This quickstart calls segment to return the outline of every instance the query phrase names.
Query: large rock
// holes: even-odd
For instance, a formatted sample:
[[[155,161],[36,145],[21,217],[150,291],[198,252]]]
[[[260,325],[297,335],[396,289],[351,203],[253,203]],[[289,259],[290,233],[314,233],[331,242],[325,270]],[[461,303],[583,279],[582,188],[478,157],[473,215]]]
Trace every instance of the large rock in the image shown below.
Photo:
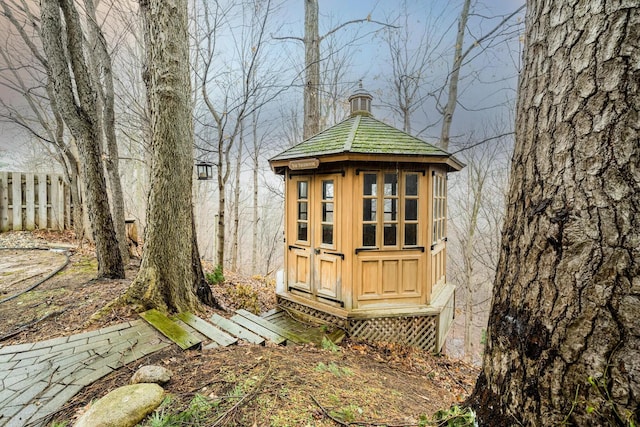
[[[164,390],[157,384],[142,383],[140,384],[128,385],[115,389],[94,403],[86,413],[81,416],[79,420],[75,423],[75,427],[133,427],[143,419],[151,412],[160,405],[164,397]]]
[[[170,379],[172,375],[171,371],[161,366],[151,365],[147,365],[141,367],[135,372],[130,381],[131,384],[144,383],[153,383],[162,384],[167,383]]]

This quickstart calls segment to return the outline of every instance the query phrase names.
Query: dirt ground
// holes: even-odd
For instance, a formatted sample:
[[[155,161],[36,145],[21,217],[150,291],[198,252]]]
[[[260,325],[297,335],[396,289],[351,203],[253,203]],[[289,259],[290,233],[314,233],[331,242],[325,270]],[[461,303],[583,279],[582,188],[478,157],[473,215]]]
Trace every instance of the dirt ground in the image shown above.
[[[384,425],[391,426],[427,425],[436,411],[460,403],[472,391],[478,369],[460,361],[397,345],[364,343],[347,339],[339,347],[323,349],[315,346],[261,346],[242,344],[220,349],[183,351],[174,346],[139,360],[112,373],[81,391],[57,415],[54,421],[72,423],[92,402],[116,387],[127,384],[133,372],[141,365],[158,364],[169,368],[174,375],[165,388],[170,398],[141,425],[166,426],[176,425],[285,426]],[[70,251],[68,266],[34,289],[7,301],[10,296],[29,287],[65,262],[64,255],[44,250],[0,250],[0,345],[37,341],[97,328],[135,318],[137,314],[125,308],[112,312],[98,323],[87,325],[85,321],[94,312],[124,291],[136,273],[138,264],[135,259],[127,269],[127,278],[123,280],[95,280],[97,265],[90,247]],[[225,309],[242,307],[258,311],[272,308],[275,302],[273,284],[266,280],[226,274],[227,281],[213,290]],[[41,246],[55,242],[70,244],[70,234],[36,233],[28,238],[37,240]],[[11,247],[12,233],[1,233],[0,247]],[[10,259],[15,259],[19,267],[9,267]]]

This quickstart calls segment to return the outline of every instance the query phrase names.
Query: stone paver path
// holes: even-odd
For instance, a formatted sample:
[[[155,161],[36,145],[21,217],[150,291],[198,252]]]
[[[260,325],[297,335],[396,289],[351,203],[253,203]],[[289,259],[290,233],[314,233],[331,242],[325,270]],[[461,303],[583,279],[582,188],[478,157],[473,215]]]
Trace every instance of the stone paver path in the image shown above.
[[[50,415],[54,413],[85,386],[99,379],[118,368],[172,344],[143,320],[134,320],[93,331],[39,342],[0,347],[0,426],[5,427],[41,426],[47,422]]]

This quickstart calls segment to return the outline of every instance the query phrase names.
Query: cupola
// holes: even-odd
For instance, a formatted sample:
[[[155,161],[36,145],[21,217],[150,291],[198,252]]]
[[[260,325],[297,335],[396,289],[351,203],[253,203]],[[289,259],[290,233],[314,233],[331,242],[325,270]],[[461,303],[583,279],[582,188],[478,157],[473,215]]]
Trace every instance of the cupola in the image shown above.
[[[354,94],[351,95],[348,100],[350,104],[351,117],[358,115],[364,115],[371,116],[371,103],[372,97],[370,93],[363,89],[362,81],[360,79],[359,87]]]

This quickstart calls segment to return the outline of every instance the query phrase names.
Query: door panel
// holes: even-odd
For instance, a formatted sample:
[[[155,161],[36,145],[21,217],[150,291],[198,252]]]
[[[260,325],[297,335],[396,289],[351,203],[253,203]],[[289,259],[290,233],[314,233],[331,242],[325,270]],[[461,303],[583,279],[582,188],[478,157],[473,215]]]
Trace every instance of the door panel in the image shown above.
[[[310,206],[312,194],[309,190],[312,180],[311,176],[292,177],[287,189],[287,234],[288,250],[287,254],[288,260],[288,273],[287,282],[290,290],[298,290],[310,296],[312,290],[312,259],[312,235],[310,231],[311,217]]]
[[[340,252],[340,223],[341,219],[339,193],[341,175],[315,175],[292,177],[288,187],[288,207],[287,242],[291,242],[288,246],[288,285],[291,290],[300,291],[302,296],[321,301],[341,302],[342,264],[345,255]]]
[[[310,262],[308,250],[293,249],[294,266],[293,273],[293,280],[290,284],[295,288],[311,292],[310,269]]]
[[[382,263],[383,278],[382,283],[382,292],[383,296],[387,296],[390,294],[394,295],[398,294],[399,272],[398,265],[400,260],[394,259],[390,260],[383,260]]]
[[[334,255],[321,254],[316,257],[318,263],[318,267],[317,294],[318,296],[328,298],[334,300],[340,300],[341,268],[341,258]]]
[[[314,294],[322,298],[327,298],[335,302],[341,301],[342,261],[344,255],[340,251],[340,223],[341,219],[339,193],[340,175],[325,175],[316,177],[316,182],[314,188],[314,195],[316,199],[313,203],[315,211],[312,223],[315,230],[314,237]]]

